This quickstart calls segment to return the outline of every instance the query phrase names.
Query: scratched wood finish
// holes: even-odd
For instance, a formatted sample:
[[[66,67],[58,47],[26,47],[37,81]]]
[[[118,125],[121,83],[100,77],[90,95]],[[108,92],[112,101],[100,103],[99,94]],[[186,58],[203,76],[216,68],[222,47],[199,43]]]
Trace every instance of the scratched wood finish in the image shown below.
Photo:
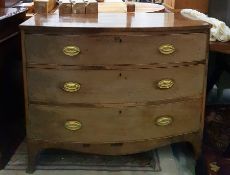
[[[32,17],[25,22],[20,25],[21,29],[25,30],[26,33],[36,33],[40,34],[45,33],[52,33],[50,34],[58,33],[62,35],[68,33],[72,33],[76,34],[79,32],[85,33],[90,32],[89,34],[95,33],[110,32],[146,32],[144,31],[153,32],[168,32],[174,33],[177,31],[189,33],[193,31],[199,31],[202,33],[208,33],[210,27],[208,23],[201,21],[194,20],[190,20],[177,13],[117,13],[101,13],[97,14],[74,14],[62,16],[56,14],[45,16],[47,15],[36,15]]]
[[[198,131],[200,127],[200,120],[201,106],[202,104],[200,99],[189,101],[185,101],[154,106],[142,107],[114,108],[89,108],[67,107],[57,107],[34,105],[30,105],[30,110],[29,114],[30,118],[29,137],[31,139],[42,139],[52,141],[57,141],[83,143],[106,143],[137,141],[162,137],[168,136],[174,136],[186,133]],[[172,125],[167,126],[157,126],[155,122],[158,117],[163,115],[170,115],[173,119]],[[70,120],[76,120],[82,122],[82,129],[75,131],[70,131],[65,128],[65,122]]]
[[[179,14],[167,13],[168,14],[136,13],[129,14],[121,13],[108,13],[104,14],[67,15],[65,16],[51,15],[46,16],[36,15],[21,25],[22,33],[24,78],[25,86],[26,112],[28,144],[28,172],[34,172],[38,155],[43,149],[55,148],[75,150],[83,152],[113,155],[136,153],[160,146],[176,142],[187,141],[192,143],[196,156],[199,156],[202,137],[206,81],[209,25],[204,22],[186,19]],[[173,124],[163,129],[152,125],[157,116],[167,113],[175,118]],[[62,50],[64,46],[61,44],[78,44],[82,52],[75,59],[63,55]],[[163,42],[171,42],[176,45],[176,52],[169,56],[160,55],[156,48]],[[77,81],[82,85],[79,92],[71,94],[65,93],[61,88],[64,81]],[[155,83],[162,78],[173,78],[176,82],[172,89],[160,91],[156,88]],[[80,119],[84,126],[77,132],[70,132],[63,127],[65,120]],[[97,132],[98,138],[94,137]]]
[[[46,140],[28,139],[27,141],[31,147],[36,149],[29,149],[33,152],[35,150],[39,150],[39,153],[41,150],[48,149],[56,147],[54,148],[59,148],[69,150],[73,150],[85,153],[90,153],[106,155],[124,155],[137,153],[140,151],[138,150],[147,151],[157,148],[174,143],[180,142],[182,140],[191,143],[193,146],[195,155],[198,159],[200,147],[202,141],[200,140],[201,136],[201,132],[199,130],[198,132],[188,133],[176,136],[170,137],[159,138],[148,140],[142,141],[138,141],[119,143],[113,144],[109,143],[95,144],[80,144],[73,142],[65,142],[57,141],[57,142]],[[35,165],[29,164],[29,166],[33,166]]]
[[[29,100],[34,101],[58,104],[63,103],[120,103],[137,102],[156,101],[184,97],[200,97],[203,91],[204,65],[199,65],[195,66],[163,69],[158,68],[145,70],[65,70],[45,69],[47,70],[39,69],[28,69],[29,94]],[[63,91],[63,86],[65,82],[78,82],[81,86],[80,90],[76,92],[71,93]],[[162,90],[157,87],[157,83],[163,79],[171,79],[175,82],[172,88]]]
[[[122,64],[144,64],[159,63],[163,64],[166,63],[181,62],[188,61],[186,62],[204,60],[207,35],[202,33],[197,33],[193,34],[182,34],[160,35],[156,35],[140,34],[116,36],[117,35],[106,35],[102,36],[98,35],[87,35],[89,36],[75,35],[56,36],[50,35],[26,35],[25,44],[27,49],[28,63],[43,64],[79,65]],[[80,48],[80,54],[75,56],[68,56],[63,53],[63,48],[67,46],[76,46]],[[159,47],[165,44],[172,44],[176,49],[173,54],[165,55],[159,51]],[[140,43],[145,42],[144,46]]]

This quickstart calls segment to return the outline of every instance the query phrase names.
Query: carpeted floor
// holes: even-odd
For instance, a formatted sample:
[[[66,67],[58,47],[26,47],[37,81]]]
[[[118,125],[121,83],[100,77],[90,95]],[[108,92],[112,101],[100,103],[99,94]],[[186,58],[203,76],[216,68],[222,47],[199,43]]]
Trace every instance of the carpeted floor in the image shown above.
[[[167,146],[159,149],[143,153],[131,155],[123,156],[102,156],[86,154],[76,153],[77,152],[50,150],[52,151],[46,151],[41,154],[37,167],[37,169],[34,173],[34,175],[84,175],[126,175],[143,175],[143,173],[146,175],[194,175],[194,167],[195,163],[189,151],[180,146]],[[27,160],[26,144],[22,143],[13,157],[4,170],[0,171],[0,175],[25,175],[25,172]]]

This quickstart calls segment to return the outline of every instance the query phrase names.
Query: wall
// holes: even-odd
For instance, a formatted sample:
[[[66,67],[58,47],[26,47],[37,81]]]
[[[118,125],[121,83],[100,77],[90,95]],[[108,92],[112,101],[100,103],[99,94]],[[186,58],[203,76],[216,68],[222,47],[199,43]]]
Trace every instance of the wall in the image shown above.
[[[214,17],[223,21],[227,23],[226,24],[230,26],[230,1],[228,0],[210,0],[209,3],[209,15],[210,17]]]

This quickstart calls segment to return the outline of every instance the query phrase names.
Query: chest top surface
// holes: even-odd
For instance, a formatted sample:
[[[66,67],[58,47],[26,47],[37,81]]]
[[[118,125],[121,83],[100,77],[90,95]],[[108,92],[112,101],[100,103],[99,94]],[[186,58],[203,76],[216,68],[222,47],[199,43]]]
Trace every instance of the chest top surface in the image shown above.
[[[69,31],[79,31],[84,30],[95,31],[99,30],[108,32],[109,31],[158,31],[162,32],[167,31],[179,31],[198,30],[209,29],[209,24],[205,22],[201,21],[189,20],[178,13],[100,13],[98,14],[73,14],[65,16],[59,16],[58,14],[46,15],[48,16],[40,15],[36,15],[20,25],[21,29],[30,31],[31,30],[38,30],[42,29],[44,31],[56,30]]]

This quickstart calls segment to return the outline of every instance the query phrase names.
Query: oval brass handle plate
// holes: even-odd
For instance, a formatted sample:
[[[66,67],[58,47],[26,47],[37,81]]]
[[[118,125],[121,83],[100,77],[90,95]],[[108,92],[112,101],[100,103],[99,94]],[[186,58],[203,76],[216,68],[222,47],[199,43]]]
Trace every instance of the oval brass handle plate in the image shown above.
[[[76,46],[67,46],[63,48],[63,51],[65,55],[70,56],[74,56],[79,54],[80,52],[80,48]]]
[[[66,82],[63,87],[63,90],[67,92],[76,92],[80,90],[80,84],[75,82]]]
[[[158,88],[161,89],[169,89],[173,87],[174,83],[175,82],[171,79],[164,79],[160,80],[157,84]]]
[[[65,126],[65,128],[69,130],[74,131],[81,129],[82,125],[81,122],[77,121],[66,121]]]
[[[156,119],[155,124],[158,126],[166,126],[170,125],[173,121],[173,117],[165,115],[164,116],[160,116]]]
[[[175,52],[175,47],[173,45],[169,44],[163,44],[165,45],[161,45],[159,48],[159,50],[162,54],[167,55],[171,54]]]

